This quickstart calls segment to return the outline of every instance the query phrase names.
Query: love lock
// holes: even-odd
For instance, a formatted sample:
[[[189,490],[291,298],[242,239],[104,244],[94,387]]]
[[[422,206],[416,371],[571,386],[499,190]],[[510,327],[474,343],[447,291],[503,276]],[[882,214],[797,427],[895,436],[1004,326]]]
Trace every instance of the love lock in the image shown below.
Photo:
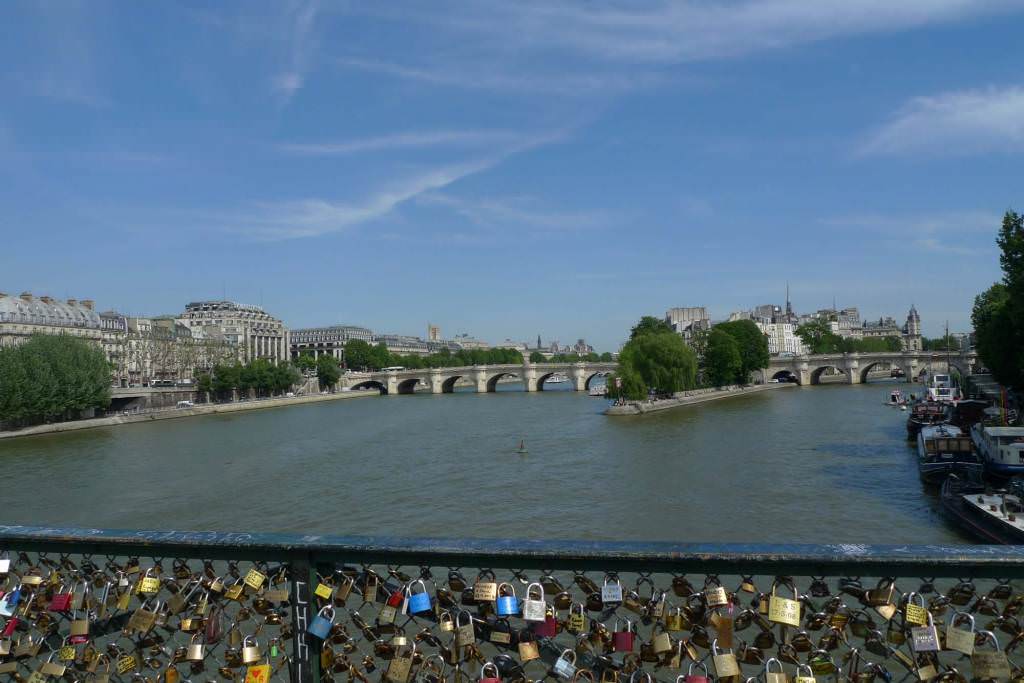
[[[432,609],[430,596],[423,580],[417,580],[410,583],[406,588],[407,611],[411,614],[416,614],[430,611]],[[417,583],[421,589],[420,592],[413,592],[413,588]]]
[[[497,588],[496,614],[500,616],[513,616],[519,614],[519,607],[518,600],[514,593],[514,589],[509,583],[500,583]]]

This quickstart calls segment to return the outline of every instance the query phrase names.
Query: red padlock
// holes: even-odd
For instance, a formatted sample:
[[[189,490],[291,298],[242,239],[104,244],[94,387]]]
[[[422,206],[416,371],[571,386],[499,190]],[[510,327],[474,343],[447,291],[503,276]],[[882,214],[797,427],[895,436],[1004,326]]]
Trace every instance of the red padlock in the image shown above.
[[[72,596],[72,592],[58,592],[53,595],[48,607],[49,611],[58,612],[66,612],[70,610]],[[63,590],[63,585],[60,589]]]
[[[557,636],[558,632],[558,622],[552,610],[549,607],[546,611],[545,621],[541,622],[534,622],[532,625],[534,634],[538,637],[545,637],[552,638]]]
[[[393,607],[397,608],[401,607],[405,598],[404,590],[398,589],[389,596],[387,600],[387,605]]]
[[[612,638],[613,640],[613,651],[620,652],[633,652],[635,635],[631,622],[627,619],[623,619],[625,626],[624,630],[619,630],[619,624],[620,620],[616,619],[613,628]]]
[[[708,671],[706,665],[701,661],[697,662],[691,661],[688,668],[687,674],[685,677],[681,676],[677,677],[677,683],[710,683],[710,679],[708,676]],[[692,673],[692,671],[694,664],[698,664],[703,670],[703,675],[696,675]]]
[[[2,632],[2,637],[6,638],[11,637],[14,633],[19,623],[18,617],[11,616],[7,621]]]
[[[487,662],[482,666],[478,683],[502,683],[500,677],[498,669],[493,662]]]

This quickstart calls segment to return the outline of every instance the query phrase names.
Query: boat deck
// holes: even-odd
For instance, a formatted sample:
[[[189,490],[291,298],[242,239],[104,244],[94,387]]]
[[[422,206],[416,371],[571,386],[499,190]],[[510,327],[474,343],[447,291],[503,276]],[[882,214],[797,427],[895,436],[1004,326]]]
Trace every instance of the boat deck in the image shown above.
[[[1016,496],[1003,494],[968,494],[963,496],[964,503],[970,508],[1024,534],[1024,516],[1020,500]]]

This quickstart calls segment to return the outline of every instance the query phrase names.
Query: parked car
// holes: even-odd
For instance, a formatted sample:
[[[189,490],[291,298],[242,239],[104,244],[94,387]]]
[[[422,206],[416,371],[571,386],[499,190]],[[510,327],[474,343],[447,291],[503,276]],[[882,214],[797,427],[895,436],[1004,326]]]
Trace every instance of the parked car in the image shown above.
[[[177,401],[176,408],[181,409],[194,407],[194,402],[188,400]]]

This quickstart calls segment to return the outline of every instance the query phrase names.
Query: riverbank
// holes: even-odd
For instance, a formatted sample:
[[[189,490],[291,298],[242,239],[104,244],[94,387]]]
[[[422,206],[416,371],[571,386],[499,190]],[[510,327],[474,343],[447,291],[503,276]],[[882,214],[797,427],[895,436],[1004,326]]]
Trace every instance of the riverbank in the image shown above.
[[[332,394],[320,394],[305,396],[273,398],[256,401],[250,401],[219,404],[204,404],[185,409],[170,409],[165,411],[134,415],[106,417],[40,425],[12,431],[0,431],[0,439],[8,439],[136,423],[142,423],[204,415],[247,411],[373,396],[379,396],[378,391],[346,391]]]
[[[719,388],[693,390],[677,394],[674,398],[655,401],[634,401],[628,402],[624,405],[612,405],[603,414],[614,416],[625,416],[638,415],[677,408],[729,398],[778,389],[797,386],[790,383],[777,383],[743,387],[739,386],[734,386]]]

